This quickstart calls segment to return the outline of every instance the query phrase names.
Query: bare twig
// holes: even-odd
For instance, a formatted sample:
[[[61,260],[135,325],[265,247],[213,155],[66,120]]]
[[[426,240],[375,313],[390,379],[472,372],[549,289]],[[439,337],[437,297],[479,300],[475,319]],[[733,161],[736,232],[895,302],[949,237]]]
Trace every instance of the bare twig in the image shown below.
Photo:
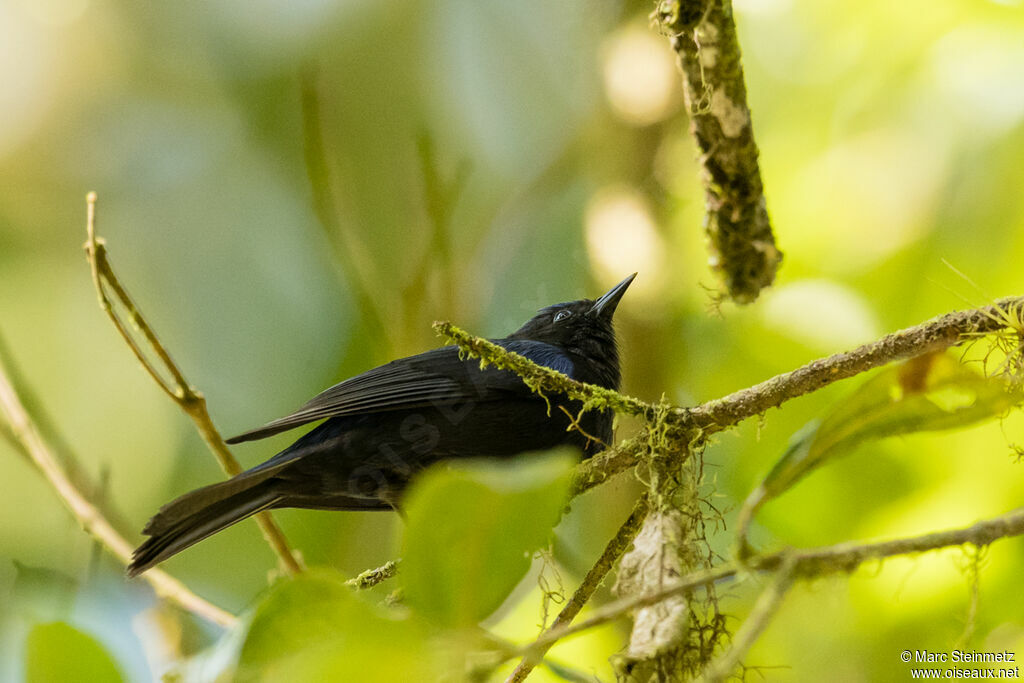
[[[900,555],[910,555],[969,543],[977,547],[986,546],[999,539],[1024,535],[1024,507],[961,529],[929,533],[914,537],[865,544],[845,543],[825,547],[752,556],[742,563],[730,562],[714,568],[691,573],[657,591],[621,599],[595,610],[588,619],[560,629],[547,631],[532,643],[522,646],[514,654],[525,654],[550,645],[559,640],[617,619],[632,611],[722,580],[732,578],[747,571],[777,571],[791,560],[793,579],[815,578],[835,573],[850,572],[867,562]]]
[[[101,306],[144,368],[157,384],[188,416],[226,474],[231,477],[242,472],[242,468],[228,449],[210,417],[204,396],[188,382],[114,272],[108,258],[104,240],[96,235],[96,192],[87,194],[87,240],[85,247],[92,271],[92,276]],[[292,552],[282,532],[268,512],[260,512],[255,518],[265,538],[277,555],[285,572],[292,574],[302,571],[301,563]],[[156,363],[147,355],[132,330],[141,335],[146,345],[156,357]],[[124,321],[117,308],[122,308],[129,322]]]
[[[11,440],[24,454],[52,486],[62,501],[85,530],[126,566],[131,560],[132,546],[111,524],[95,504],[76,487],[45,441],[24,407],[8,377],[6,369],[0,359],[0,407],[10,432]],[[236,621],[234,616],[191,592],[184,584],[162,570],[152,569],[143,576],[157,594],[190,612],[220,626],[231,627]]]
[[[616,561],[633,541],[649,510],[647,499],[644,495],[636,503],[630,515],[606,547],[601,556],[587,573],[580,585],[545,633],[565,627],[576,617],[600,585]],[[543,645],[526,653],[505,683],[519,683],[525,679],[537,664],[541,662],[553,643],[549,645]]]
[[[787,558],[780,569],[762,592],[748,616],[736,633],[729,648],[709,665],[702,678],[706,683],[720,683],[728,678],[736,667],[742,660],[775,615],[793,582],[794,576],[794,565],[792,559]]]
[[[729,0],[661,0],[654,14],[669,35],[683,74],[685,96],[691,120],[691,133],[699,149],[706,204],[706,226],[711,250],[710,264],[723,275],[730,296],[739,303],[749,303],[756,299],[761,289],[771,284],[783,256],[776,246],[767,210],[745,85],[739,45]]]

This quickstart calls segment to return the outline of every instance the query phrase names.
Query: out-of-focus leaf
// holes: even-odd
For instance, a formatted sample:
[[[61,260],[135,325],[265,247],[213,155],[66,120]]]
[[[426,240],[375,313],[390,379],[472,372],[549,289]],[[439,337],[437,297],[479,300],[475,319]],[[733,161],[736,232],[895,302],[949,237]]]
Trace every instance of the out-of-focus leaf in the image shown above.
[[[33,567],[14,561],[16,576],[11,592],[13,611],[21,614],[34,621],[49,622],[66,618],[70,612],[78,589],[78,583],[75,579],[55,570],[43,567]]]
[[[440,466],[424,474],[409,493],[402,570],[400,574],[408,603],[423,615],[447,627],[470,627],[497,609],[529,569],[532,553],[545,543],[566,502],[570,473],[576,457],[564,449],[546,454],[527,454],[506,462],[480,461],[452,466]]]
[[[432,680],[432,658],[425,644],[425,635],[420,626],[408,619],[391,618],[383,611],[357,597],[342,576],[332,571],[312,570],[298,577],[279,581],[215,647],[194,658],[173,675],[170,680],[193,681],[283,682],[288,681],[356,681]]]
[[[88,681],[92,683],[120,682],[124,680],[115,662],[99,642],[89,635],[63,622],[52,622],[34,626],[27,637],[25,670],[27,683],[65,683],[71,681]]]
[[[745,519],[764,503],[780,494],[816,468],[837,457],[844,455],[863,442],[908,433],[954,429],[1001,415],[1024,399],[1021,389],[1010,387],[1002,377],[988,377],[961,362],[951,353],[943,352],[919,357],[881,371],[842,401],[836,404],[823,419],[811,422],[795,434],[786,451],[757,489],[747,498],[741,518]]]

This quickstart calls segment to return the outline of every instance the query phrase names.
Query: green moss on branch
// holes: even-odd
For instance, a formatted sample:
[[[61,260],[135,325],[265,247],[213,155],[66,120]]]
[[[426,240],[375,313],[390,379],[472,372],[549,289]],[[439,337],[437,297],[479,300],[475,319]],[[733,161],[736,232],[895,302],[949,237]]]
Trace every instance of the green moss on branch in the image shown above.
[[[654,408],[643,401],[603,387],[574,380],[563,374],[534,362],[517,353],[508,350],[486,339],[472,335],[448,322],[434,322],[433,327],[436,333],[458,346],[463,353],[480,360],[482,368],[491,365],[517,374],[531,390],[545,398],[547,393],[558,393],[583,403],[583,410],[611,410],[617,413],[648,418],[653,417]]]

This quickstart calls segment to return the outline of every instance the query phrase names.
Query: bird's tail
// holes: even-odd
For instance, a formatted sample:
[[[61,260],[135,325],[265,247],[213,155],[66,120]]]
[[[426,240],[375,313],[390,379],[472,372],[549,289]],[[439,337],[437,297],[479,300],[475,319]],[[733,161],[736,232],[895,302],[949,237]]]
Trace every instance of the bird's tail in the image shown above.
[[[282,499],[278,481],[272,478],[272,472],[249,471],[223,482],[204,487],[183,495],[164,506],[147,524],[142,533],[150,536],[134,551],[132,561],[127,568],[128,577],[133,577],[213,534],[258,512],[272,507]]]

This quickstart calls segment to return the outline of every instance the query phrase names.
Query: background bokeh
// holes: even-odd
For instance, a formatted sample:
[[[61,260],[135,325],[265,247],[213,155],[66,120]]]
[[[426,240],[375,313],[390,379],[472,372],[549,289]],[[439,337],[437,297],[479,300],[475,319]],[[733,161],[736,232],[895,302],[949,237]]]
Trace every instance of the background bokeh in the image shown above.
[[[1024,9],[1019,1],[738,0],[734,3],[770,211],[786,258],[775,286],[750,308],[715,307],[701,229],[703,200],[672,53],[648,20],[650,2],[573,1],[494,3],[455,0],[143,3],[108,0],[0,0],[0,333],[39,409],[135,530],[165,501],[222,475],[187,421],[140,369],[97,306],[83,253],[85,192],[99,193],[99,224],[117,269],[191,381],[205,393],[217,426],[231,435],[288,412],[323,387],[379,363],[436,345],[430,321],[447,318],[477,333],[500,337],[547,303],[597,294],[632,271],[641,272],[618,312],[627,393],[685,403],[706,400],[951,309],[1024,292]],[[1012,417],[971,429],[874,443],[813,476],[762,513],[754,538],[764,546],[807,545],[908,534],[964,524],[1017,507],[1024,496],[1024,472],[1008,444],[1024,442],[1024,422]],[[799,586],[747,661],[773,680],[879,680],[904,672],[897,653],[906,648],[948,649],[963,635],[971,597],[963,552],[948,551]],[[25,633],[59,583],[68,619],[106,645],[126,679],[150,676],[133,616],[152,603],[149,591],[94,548],[34,470],[0,440],[0,679],[20,678]],[[706,455],[727,519],[798,428],[855,387],[851,379],[719,437]],[[400,523],[396,515],[283,511],[276,516],[306,560],[354,574],[395,556]],[[209,539],[166,565],[197,592],[232,610],[242,610],[264,586],[275,561],[251,522]],[[978,611],[969,648],[1024,650],[1019,581],[1024,542],[1013,540],[992,546],[982,565]],[[559,528],[555,556],[570,590],[628,512],[634,490],[625,478],[582,497]],[[315,85],[334,200],[327,226],[317,216],[306,165],[309,137],[303,130],[302,76]],[[627,625],[618,623],[555,651],[578,668],[611,679],[605,656],[622,644]],[[510,638],[531,638],[539,620],[536,582],[530,578],[495,622]],[[235,449],[244,465],[256,464],[290,441],[287,435]],[[47,570],[33,599],[16,596],[17,566]],[[725,596],[726,612],[744,614],[752,591],[743,587]],[[196,626],[195,645],[214,635]]]

